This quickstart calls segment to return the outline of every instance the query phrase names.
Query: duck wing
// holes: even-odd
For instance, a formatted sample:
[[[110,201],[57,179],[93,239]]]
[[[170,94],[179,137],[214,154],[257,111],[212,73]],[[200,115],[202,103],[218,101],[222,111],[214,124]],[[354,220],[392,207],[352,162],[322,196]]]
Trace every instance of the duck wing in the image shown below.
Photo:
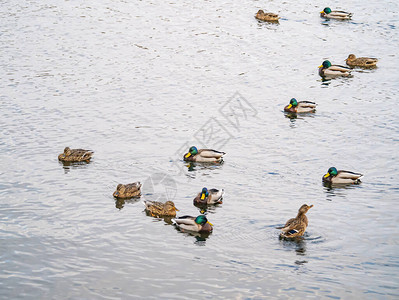
[[[307,101],[301,101],[299,102],[298,103],[298,107],[305,108],[316,108],[316,104],[317,105],[315,102]]]
[[[189,216],[186,215],[178,218],[172,219],[172,223],[173,223],[180,228],[186,230],[198,232],[201,228],[201,227],[199,224],[195,223],[195,217]]]
[[[201,157],[210,158],[220,158],[226,153],[224,152],[218,151],[210,149],[202,149],[197,153],[199,153]]]
[[[341,170],[339,170],[337,176],[338,178],[347,179],[351,179],[356,180],[361,178],[362,176],[363,178],[363,174],[358,173],[349,171]]]
[[[224,189],[219,190],[214,188],[209,190],[208,202],[211,204],[220,203],[222,203],[222,199],[224,194]]]

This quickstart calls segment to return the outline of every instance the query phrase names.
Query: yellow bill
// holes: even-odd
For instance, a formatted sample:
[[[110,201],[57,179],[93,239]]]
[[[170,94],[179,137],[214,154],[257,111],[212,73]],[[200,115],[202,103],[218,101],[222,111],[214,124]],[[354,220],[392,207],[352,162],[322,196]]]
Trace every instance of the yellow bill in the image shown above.
[[[214,225],[208,221],[206,222],[212,226]]]
[[[191,153],[190,152],[186,154],[185,157],[186,158],[190,157],[191,155]]]
[[[330,176],[330,174],[328,173],[324,175],[324,178],[326,178]]]
[[[205,198],[205,194],[202,194],[201,196],[201,200],[204,200]]]
[[[289,104],[287,108],[288,109],[290,109],[292,106],[292,104]]]

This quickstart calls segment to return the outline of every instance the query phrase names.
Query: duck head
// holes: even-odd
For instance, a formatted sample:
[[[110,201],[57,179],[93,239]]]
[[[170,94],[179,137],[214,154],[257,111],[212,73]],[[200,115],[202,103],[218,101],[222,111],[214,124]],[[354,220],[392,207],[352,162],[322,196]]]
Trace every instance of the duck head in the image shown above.
[[[205,187],[204,187],[201,192],[201,200],[204,200],[207,196],[208,198],[209,193],[207,188]]]
[[[166,201],[165,204],[165,209],[168,211],[178,211],[180,210],[176,208],[174,202],[172,201]]]
[[[313,207],[313,205],[308,206],[307,204],[303,204],[298,211],[300,215],[301,214],[306,214],[309,209]]]
[[[331,9],[329,7],[325,7],[321,13],[323,13],[327,14],[331,13]]]
[[[324,60],[326,61],[323,61],[322,65],[319,66],[319,68],[323,68],[326,69],[330,67],[331,67],[332,64],[331,63],[329,60]]]
[[[350,54],[346,60],[345,61],[351,60],[355,60],[356,58],[357,57],[353,54]]]
[[[203,225],[207,223],[211,225],[212,226],[214,225],[210,223],[207,219],[205,215],[200,215],[196,217],[195,222],[196,223],[200,225]]]
[[[194,156],[194,155],[198,154],[198,149],[194,146],[193,146],[189,148],[189,152],[184,155],[186,156],[184,156],[186,159],[190,157],[190,156]]]
[[[338,172],[336,168],[334,167],[330,167],[327,172],[324,176],[324,178],[328,178],[328,177],[332,176],[332,177],[337,175]]]
[[[290,101],[290,103],[287,108],[288,109],[290,109],[292,107],[296,107],[298,104],[297,100],[294,98],[293,97]]]

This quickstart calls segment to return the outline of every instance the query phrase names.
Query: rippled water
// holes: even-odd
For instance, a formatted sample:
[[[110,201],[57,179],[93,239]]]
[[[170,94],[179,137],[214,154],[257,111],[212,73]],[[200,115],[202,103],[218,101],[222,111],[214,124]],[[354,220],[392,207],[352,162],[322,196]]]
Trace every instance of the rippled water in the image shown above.
[[[324,21],[317,14],[323,7],[301,1],[263,4],[257,1],[226,2],[188,1],[158,3],[103,0],[98,2],[76,1],[3,1],[0,16],[0,102],[1,106],[0,175],[0,297],[5,298],[139,298],[287,298],[319,297],[344,298],[397,298],[399,277],[398,140],[397,102],[398,82],[399,3],[393,1],[337,2],[335,8],[354,12],[353,20],[348,22]],[[144,182],[143,199],[173,200],[182,214],[199,214],[191,201],[203,186],[226,189],[224,204],[206,211],[208,218],[214,225],[214,231],[207,239],[182,233],[166,222],[145,215],[141,201],[115,201],[112,196],[117,183]],[[316,69],[325,58],[342,65],[349,53],[380,58],[375,70],[355,70],[353,78],[322,82]],[[315,204],[308,214],[309,225],[304,240],[296,242],[279,240],[277,226],[294,216],[302,203]],[[181,158],[191,144],[227,151],[223,165],[186,167]],[[357,186],[329,189],[321,185],[321,177],[330,166],[365,173],[363,183]],[[91,164],[64,166],[56,159],[65,146],[93,149],[95,153]],[[317,113],[290,119],[281,111],[292,97],[319,103]],[[258,23],[253,16],[260,8],[282,15],[279,24]]]

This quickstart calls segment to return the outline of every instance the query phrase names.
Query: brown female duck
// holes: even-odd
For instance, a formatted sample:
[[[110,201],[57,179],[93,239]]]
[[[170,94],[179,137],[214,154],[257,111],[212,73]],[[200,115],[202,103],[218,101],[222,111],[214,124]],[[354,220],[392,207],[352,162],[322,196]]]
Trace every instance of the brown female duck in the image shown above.
[[[161,202],[153,201],[144,201],[145,209],[148,214],[154,217],[175,217],[176,215],[176,211],[180,211],[175,207],[175,205],[173,201],[166,201],[165,203]]]
[[[259,10],[255,16],[255,18],[262,21],[273,22],[278,22],[279,18],[280,18],[277,14],[271,13],[265,13],[263,10]]]
[[[113,194],[114,197],[117,198],[123,199],[135,197],[140,197],[141,195],[141,190],[140,190],[142,185],[140,182],[137,182],[133,183],[124,185],[122,184],[118,184],[118,185],[115,192]]]
[[[356,67],[371,68],[376,67],[378,60],[377,58],[361,57],[357,58],[354,54],[350,54],[346,60],[346,64],[351,67]]]
[[[59,154],[58,159],[63,162],[89,162],[94,152],[90,150],[78,149],[71,149],[68,147],[66,147],[63,153]]]
[[[277,229],[281,229],[283,231],[282,232],[279,237],[291,238],[301,236],[303,235],[308,225],[308,220],[306,214],[309,209],[313,207],[313,205],[307,206],[309,205],[305,204],[300,207],[300,208],[296,217],[294,218],[289,219],[283,227],[277,227]]]

